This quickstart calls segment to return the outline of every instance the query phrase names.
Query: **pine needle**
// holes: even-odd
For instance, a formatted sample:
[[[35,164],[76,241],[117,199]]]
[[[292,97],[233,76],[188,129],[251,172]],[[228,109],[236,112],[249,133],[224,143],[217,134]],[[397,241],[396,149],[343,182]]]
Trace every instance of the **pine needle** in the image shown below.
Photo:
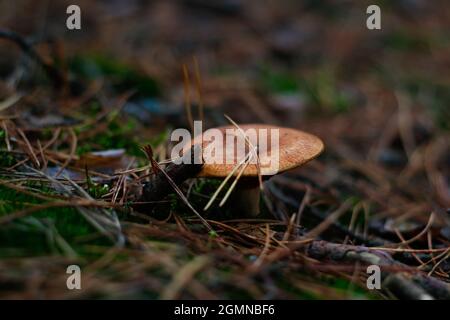
[[[230,172],[222,182],[217,189],[203,210],[205,211],[209,209],[209,208],[215,200],[220,192],[226,184],[228,181],[234,174],[247,160],[250,154],[247,154],[245,158],[233,168]]]
[[[190,128],[192,133],[194,131],[193,124],[193,120],[191,106],[190,85],[189,73],[186,65],[184,64],[183,63],[182,70],[183,68],[184,84],[184,92],[185,108],[189,125]]]
[[[222,200],[219,205],[219,207],[222,207],[229,197],[231,193],[234,189],[238,181],[247,167],[251,160],[253,156],[253,153],[249,152],[251,153],[248,153],[248,160],[246,160],[240,171],[230,187]]]
[[[239,131],[242,135],[246,141],[254,151],[253,151],[256,156],[257,162],[257,168],[258,178],[259,182],[260,190],[263,191],[263,186],[261,173],[260,166],[260,161],[259,156],[257,151],[257,147],[254,146],[248,138],[245,133],[234,120],[231,119],[228,115],[224,114],[224,117],[234,125]]]
[[[204,105],[202,96],[202,92],[201,79],[199,66],[197,58],[194,55],[193,59],[194,63],[195,73],[197,92],[198,97],[199,113],[199,118],[203,123],[204,121]]]

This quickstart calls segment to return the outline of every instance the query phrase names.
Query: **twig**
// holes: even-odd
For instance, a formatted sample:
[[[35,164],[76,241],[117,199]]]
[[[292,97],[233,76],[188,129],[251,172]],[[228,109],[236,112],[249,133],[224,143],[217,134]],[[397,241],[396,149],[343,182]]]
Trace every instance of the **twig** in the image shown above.
[[[33,161],[34,165],[38,168],[40,167],[40,164],[34,151],[33,148],[30,143],[23,131],[19,128],[16,128],[17,132],[19,133],[23,140],[27,148],[27,152],[30,157]]]
[[[44,70],[50,79],[53,83],[54,87],[58,89],[62,87],[65,82],[65,78],[60,72],[60,71],[53,66],[45,62],[42,58],[26,40],[20,35],[10,30],[0,29],[0,38],[4,38],[13,42],[26,54],[31,58],[37,62]]]
[[[450,285],[421,272],[416,269],[395,261],[391,256],[385,253],[362,246],[356,246],[339,244],[322,241],[314,241],[305,248],[308,255],[319,260],[326,260],[330,259],[336,261],[359,262],[371,265],[377,265],[381,267],[382,271],[383,267],[401,267],[409,272],[397,273],[393,274],[385,272],[381,273],[382,280],[384,280],[385,289],[391,290],[403,298],[418,299],[424,299],[431,298],[430,293],[435,297],[439,299],[450,299]]]

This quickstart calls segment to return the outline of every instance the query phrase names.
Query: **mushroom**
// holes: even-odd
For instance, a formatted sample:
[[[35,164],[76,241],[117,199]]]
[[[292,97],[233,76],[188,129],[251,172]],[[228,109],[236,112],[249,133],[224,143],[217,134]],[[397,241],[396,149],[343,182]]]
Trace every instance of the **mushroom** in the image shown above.
[[[259,203],[260,199],[259,174],[266,180],[272,176],[300,166],[320,155],[324,148],[323,142],[316,136],[299,130],[263,124],[247,124],[239,125],[239,130],[234,126],[226,126],[209,129],[193,139],[188,147],[202,143],[203,166],[197,177],[224,179],[233,172],[233,176],[241,176],[232,192],[230,201],[235,209],[247,215],[256,216],[260,213]],[[243,157],[250,154],[253,145],[257,150],[259,161],[255,161],[257,157],[253,157],[254,161],[247,164],[241,173]],[[239,144],[239,135],[241,139],[246,139],[246,152],[239,154],[238,150]],[[265,146],[261,139],[266,134]],[[217,132],[221,132],[221,137],[217,137]],[[235,140],[235,145],[228,143]],[[258,149],[263,145],[265,150]],[[212,160],[223,159],[223,162]],[[277,142],[273,147],[273,141]],[[252,133],[247,137],[247,133]],[[211,139],[212,135],[216,139]],[[241,164],[240,168],[236,167]]]

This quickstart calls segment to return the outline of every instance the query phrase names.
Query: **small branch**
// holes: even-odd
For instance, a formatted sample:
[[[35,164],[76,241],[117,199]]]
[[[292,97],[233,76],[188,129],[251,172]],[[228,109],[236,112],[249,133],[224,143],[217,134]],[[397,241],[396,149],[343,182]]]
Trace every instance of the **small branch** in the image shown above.
[[[344,262],[359,262],[368,265],[378,265],[381,269],[381,275],[384,287],[395,294],[398,298],[415,299],[428,299],[433,297],[446,300],[450,299],[450,285],[444,282],[430,276],[416,269],[396,261],[388,254],[379,250],[374,250],[370,248],[362,246],[345,245],[323,241],[313,241],[307,247],[307,252],[309,256],[319,260],[330,260]],[[386,271],[383,271],[383,267],[391,267],[400,269],[404,271],[394,273]]]
[[[32,59],[36,61],[44,70],[50,79],[53,83],[54,87],[58,89],[65,83],[65,79],[63,75],[52,65],[45,62],[42,58],[26,40],[20,35],[12,31],[0,29],[0,38],[4,38],[13,42],[26,54]]]

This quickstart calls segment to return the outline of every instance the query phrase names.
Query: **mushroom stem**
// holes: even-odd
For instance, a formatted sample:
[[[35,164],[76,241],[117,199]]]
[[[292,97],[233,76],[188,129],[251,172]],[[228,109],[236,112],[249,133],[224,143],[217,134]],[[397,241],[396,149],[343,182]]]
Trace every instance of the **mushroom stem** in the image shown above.
[[[247,216],[256,217],[260,212],[260,190],[258,180],[249,182],[248,181],[238,182],[235,187],[231,196],[230,203],[233,208],[238,211],[238,214],[242,214]]]

